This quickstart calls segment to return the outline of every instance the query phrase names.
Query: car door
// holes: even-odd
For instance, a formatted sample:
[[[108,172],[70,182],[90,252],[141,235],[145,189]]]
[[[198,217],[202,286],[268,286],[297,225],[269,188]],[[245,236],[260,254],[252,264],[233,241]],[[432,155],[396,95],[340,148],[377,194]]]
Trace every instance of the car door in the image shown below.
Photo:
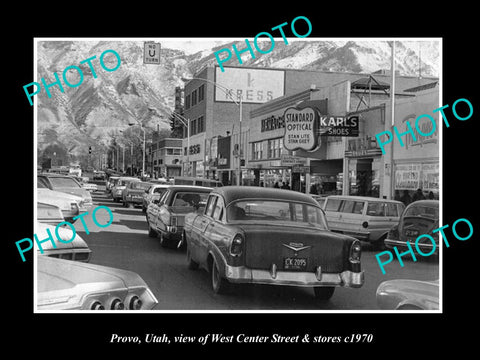
[[[340,209],[342,204],[343,199],[334,197],[327,197],[324,209],[326,216],[328,225],[331,230],[341,230],[342,226]]]
[[[162,205],[168,195],[168,191],[163,194],[163,196],[157,201],[152,202],[148,205],[147,209],[148,223],[149,221],[151,227],[155,229],[157,229],[158,223],[159,210],[161,205]]]
[[[347,233],[356,234],[363,230],[361,225],[363,221],[363,212],[365,204],[365,201],[354,199],[345,199],[340,209],[339,214],[339,220],[341,224],[343,230]]]
[[[194,221],[192,227],[192,232],[190,240],[191,246],[191,255],[194,260],[199,263],[205,263],[208,252],[208,244],[205,240],[205,232],[209,224],[212,220],[212,215],[215,208],[215,204],[217,200],[217,195],[209,195],[205,208],[204,212],[201,216],[197,216]]]

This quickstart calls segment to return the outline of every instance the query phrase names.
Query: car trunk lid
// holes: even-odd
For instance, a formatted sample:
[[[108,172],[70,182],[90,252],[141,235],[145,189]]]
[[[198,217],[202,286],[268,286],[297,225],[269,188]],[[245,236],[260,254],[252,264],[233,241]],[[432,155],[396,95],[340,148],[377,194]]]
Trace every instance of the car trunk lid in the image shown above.
[[[300,226],[289,227],[289,226],[270,225],[264,224],[259,225],[246,225],[241,227],[245,232],[245,261],[247,267],[255,269],[269,269],[274,263],[279,270],[290,271],[303,271],[314,272],[319,265],[323,272],[334,273],[343,271],[348,257],[349,246],[341,235],[318,229]]]

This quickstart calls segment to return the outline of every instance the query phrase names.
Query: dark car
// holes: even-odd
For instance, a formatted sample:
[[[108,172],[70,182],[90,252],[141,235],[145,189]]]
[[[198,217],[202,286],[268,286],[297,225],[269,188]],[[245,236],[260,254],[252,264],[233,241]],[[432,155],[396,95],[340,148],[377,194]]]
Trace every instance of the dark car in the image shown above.
[[[149,204],[146,214],[148,229],[148,236],[153,237],[159,236],[162,247],[179,247],[181,244],[185,216],[187,213],[194,212],[205,206],[208,195],[212,189],[207,187],[183,185],[171,185],[165,192],[159,200],[156,200]]]
[[[294,191],[246,186],[229,186],[214,189],[209,196],[203,213],[191,213],[186,216],[183,235],[187,245],[187,260],[190,270],[200,266],[211,272],[212,289],[217,293],[223,292],[232,283],[247,283],[310,287],[314,289],[315,296],[322,300],[330,299],[336,286],[361,287],[364,282],[364,274],[360,265],[361,246],[359,241],[349,236],[329,231],[323,210],[311,196]]]
[[[399,249],[408,249],[407,243],[408,241],[415,252],[416,246],[424,254],[438,255],[439,243],[438,232],[433,233],[431,232],[439,227],[439,200],[420,200],[409,204],[401,214],[398,225],[393,226],[388,233],[387,237],[384,242],[387,248],[392,248],[395,246]],[[421,238],[417,243],[417,246],[414,245],[418,236],[423,234],[428,234],[434,239],[435,245],[426,237]]]
[[[122,195],[123,205],[128,207],[133,206],[143,206],[143,196],[148,189],[153,185],[151,183],[140,181],[134,181],[129,183],[128,183]]]

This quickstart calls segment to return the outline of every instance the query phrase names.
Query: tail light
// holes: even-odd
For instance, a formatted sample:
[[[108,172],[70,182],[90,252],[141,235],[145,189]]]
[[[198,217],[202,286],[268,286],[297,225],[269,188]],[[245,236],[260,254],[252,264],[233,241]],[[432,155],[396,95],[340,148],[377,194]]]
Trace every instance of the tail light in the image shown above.
[[[236,234],[233,239],[230,246],[230,254],[233,256],[240,256],[242,253],[243,252],[244,240],[243,236],[240,234]]]
[[[361,247],[360,241],[356,240],[351,244],[349,256],[349,260],[351,265],[352,271],[357,272],[361,271],[360,270]]]
[[[389,231],[387,235],[387,238],[392,240],[396,240],[399,239],[399,232],[398,227],[399,226],[395,225]]]
[[[112,300],[110,304],[110,309],[113,310],[124,310],[125,307],[123,302],[118,298],[116,298]]]
[[[175,216],[171,216],[170,219],[171,225],[176,227],[177,225],[177,217]]]
[[[128,297],[127,297],[126,301],[127,309],[130,310],[139,310],[141,309],[143,304],[140,298],[136,295],[133,294]]]
[[[72,202],[71,204],[70,202],[70,210],[74,212],[78,212],[79,210],[78,206],[76,202]]]
[[[91,310],[103,310],[105,309],[103,305],[98,301],[96,301],[92,303],[90,307]]]

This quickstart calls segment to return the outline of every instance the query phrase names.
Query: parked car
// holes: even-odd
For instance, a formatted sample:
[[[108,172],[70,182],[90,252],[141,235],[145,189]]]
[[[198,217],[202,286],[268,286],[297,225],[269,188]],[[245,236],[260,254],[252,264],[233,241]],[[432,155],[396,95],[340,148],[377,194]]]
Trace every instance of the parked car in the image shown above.
[[[56,225],[60,223],[65,221],[65,219],[60,208],[57,206],[52,204],[46,203],[40,202],[42,201],[37,201],[37,221],[41,223],[52,225]]]
[[[174,177],[172,183],[175,185],[191,185],[195,186],[214,187],[220,187],[224,185],[220,182],[220,181],[212,179],[193,177]]]
[[[377,303],[380,309],[387,310],[439,310],[439,281],[424,281],[405,279],[397,279],[383,282],[377,287],[376,295]]]
[[[163,194],[164,194],[170,185],[168,184],[153,184],[144,192],[143,196],[142,207],[142,212],[146,213],[146,211],[150,203],[155,200],[159,200],[162,195]]]
[[[83,199],[84,205],[87,209],[93,205],[92,198],[90,192],[83,188],[80,183],[71,177],[66,175],[46,173],[37,175],[37,187],[46,187],[53,190],[74,195],[81,197]]]
[[[415,250],[415,243],[418,236],[424,234],[428,234],[432,236],[435,241],[435,249],[432,249],[434,246],[429,239],[423,238],[418,241],[417,246],[423,254],[434,252],[430,255],[438,255],[439,243],[439,237],[438,232],[433,233],[431,232],[439,227],[439,200],[420,200],[409,204],[405,209],[400,218],[398,223],[391,228],[385,240],[385,246],[388,248],[395,246],[399,249],[408,249],[407,242],[411,243],[411,247]]]
[[[91,256],[91,251],[87,244],[78,233],[74,233],[70,228],[60,226],[56,231],[56,226],[49,225],[37,222],[37,225],[35,233],[40,241],[49,237],[47,230],[48,229],[55,241],[55,248],[50,240],[42,243],[41,246],[37,246],[37,253],[41,255],[75,261],[88,262]],[[58,240],[57,235],[61,238],[64,242]]]
[[[196,186],[180,185],[171,185],[158,201],[154,201],[148,206],[146,214],[148,229],[148,236],[153,237],[159,236],[162,247],[179,247],[181,244],[185,214],[196,211],[200,208],[205,206],[208,195],[213,188]]]
[[[370,242],[377,247],[383,246],[383,242],[392,226],[398,223],[401,214],[405,207],[403,203],[398,201],[369,197],[336,195],[327,196],[324,206],[328,224],[331,230],[337,232],[352,236],[362,241]]]
[[[92,264],[53,258],[45,256],[37,256],[37,310],[41,311],[58,310],[148,310],[153,309],[158,302],[145,281],[137,274],[130,271]]]
[[[135,206],[135,205],[139,206],[143,205],[143,196],[147,190],[151,187],[151,183],[139,181],[133,181],[128,184],[124,190],[122,195],[122,199],[124,206]]]
[[[37,201],[42,203],[54,205],[59,207],[65,220],[71,222],[71,223],[75,222],[74,217],[87,210],[81,197],[40,187],[37,190]]]
[[[214,293],[220,293],[226,290],[231,283],[247,283],[311,287],[317,299],[324,300],[329,299],[337,286],[360,287],[364,284],[364,273],[360,267],[361,246],[359,241],[351,237],[329,231],[324,213],[316,201],[309,196],[298,192],[278,189],[243,186],[228,186],[214,189],[210,194],[204,212],[187,214],[185,218],[183,237],[186,242],[188,267],[193,270],[201,266],[211,273],[211,282]]]
[[[115,202],[120,202],[123,198],[123,191],[129,183],[134,181],[138,182],[142,181],[140,179],[133,177],[120,177],[112,188],[111,193],[112,197]]]

